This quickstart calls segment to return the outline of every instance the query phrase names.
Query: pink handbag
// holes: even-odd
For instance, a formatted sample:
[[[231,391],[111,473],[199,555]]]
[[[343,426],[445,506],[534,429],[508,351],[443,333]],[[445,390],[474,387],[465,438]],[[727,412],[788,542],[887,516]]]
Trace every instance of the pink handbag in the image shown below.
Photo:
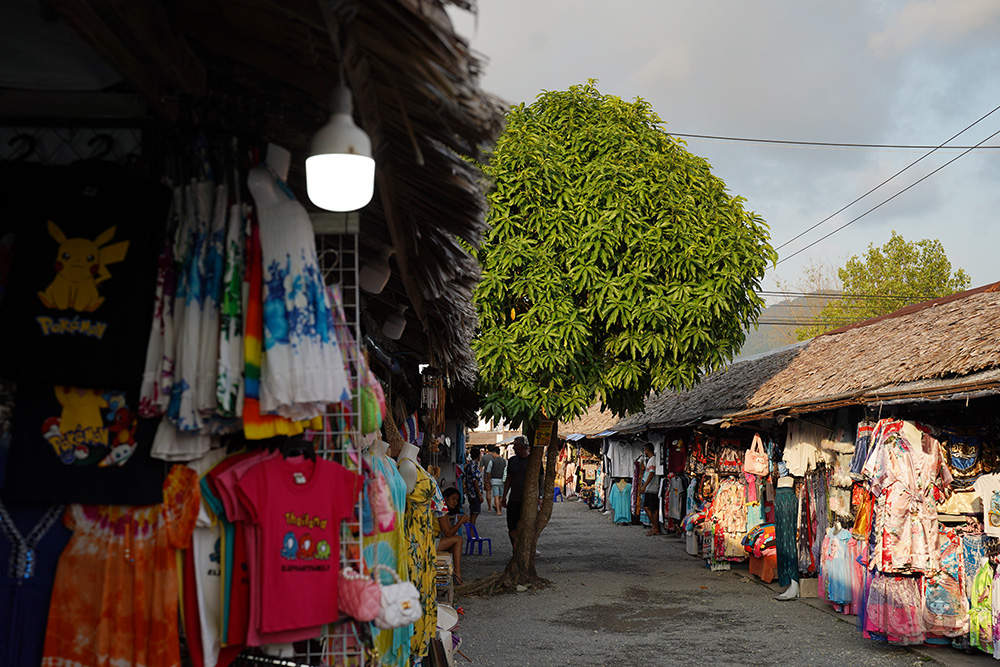
[[[370,622],[377,618],[381,609],[381,586],[370,577],[359,573],[351,567],[346,567],[340,571],[338,591],[338,608],[345,614],[359,621]]]
[[[372,493],[370,499],[375,522],[380,533],[384,533],[393,531],[395,527],[397,514],[393,506],[389,488],[384,478],[380,475],[375,475]]]
[[[743,469],[746,473],[762,477],[768,475],[769,471],[769,467],[768,458],[759,435],[755,434],[752,445],[747,451],[745,455]]]

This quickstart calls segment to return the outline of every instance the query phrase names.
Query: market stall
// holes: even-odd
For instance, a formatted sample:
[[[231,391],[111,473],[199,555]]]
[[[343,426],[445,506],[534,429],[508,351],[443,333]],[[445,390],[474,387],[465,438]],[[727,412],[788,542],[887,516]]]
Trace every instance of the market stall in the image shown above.
[[[197,665],[334,662],[377,651],[385,665],[418,663],[438,641],[436,567],[431,534],[440,507],[437,484],[407,448],[399,425],[422,407],[420,428],[443,443],[449,425],[467,421],[472,373],[472,292],[477,265],[459,241],[476,243],[483,228],[483,197],[471,158],[499,129],[500,107],[476,87],[478,65],[438,2],[131,4],[56,0],[13,7],[0,77],[0,165],[9,187],[0,223],[0,470],[3,474],[0,559],[8,564],[0,591],[2,664],[92,664],[104,660],[176,666],[184,653]],[[331,213],[304,163],[318,152],[313,138],[335,112],[351,113],[338,82],[352,92],[354,116],[372,143],[374,200]],[[397,577],[414,591],[405,615],[351,604],[393,586]],[[435,400],[423,400],[418,362],[429,364]]]

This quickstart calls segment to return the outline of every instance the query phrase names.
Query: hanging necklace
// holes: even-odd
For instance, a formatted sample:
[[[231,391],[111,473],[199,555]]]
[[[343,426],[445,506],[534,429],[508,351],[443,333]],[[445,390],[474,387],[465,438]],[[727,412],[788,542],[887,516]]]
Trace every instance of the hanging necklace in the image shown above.
[[[0,531],[10,541],[12,548],[7,569],[7,576],[16,579],[31,579],[35,574],[37,556],[35,550],[38,543],[41,539],[62,515],[64,508],[63,504],[51,507],[32,529],[26,537],[22,536],[4,504],[0,501]]]

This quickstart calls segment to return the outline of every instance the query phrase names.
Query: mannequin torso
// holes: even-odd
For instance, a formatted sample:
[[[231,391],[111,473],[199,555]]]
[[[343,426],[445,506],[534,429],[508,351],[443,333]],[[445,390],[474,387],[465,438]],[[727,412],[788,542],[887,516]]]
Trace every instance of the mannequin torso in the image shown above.
[[[420,449],[414,445],[405,442],[397,459],[397,466],[400,474],[406,484],[407,495],[411,493],[416,485],[417,477],[417,471],[416,454]]]

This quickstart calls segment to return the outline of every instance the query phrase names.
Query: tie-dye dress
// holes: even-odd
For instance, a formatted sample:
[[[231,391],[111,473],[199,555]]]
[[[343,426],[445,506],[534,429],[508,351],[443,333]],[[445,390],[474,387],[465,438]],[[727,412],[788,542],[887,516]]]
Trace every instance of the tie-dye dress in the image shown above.
[[[67,509],[64,521],[74,534],[61,557],[52,596],[44,648],[43,667],[108,667],[127,664],[136,667],[174,667],[180,664],[178,616],[178,591],[176,550],[189,546],[200,503],[197,474],[187,466],[175,466],[164,483],[164,503],[150,506],[112,506],[72,505]]]

